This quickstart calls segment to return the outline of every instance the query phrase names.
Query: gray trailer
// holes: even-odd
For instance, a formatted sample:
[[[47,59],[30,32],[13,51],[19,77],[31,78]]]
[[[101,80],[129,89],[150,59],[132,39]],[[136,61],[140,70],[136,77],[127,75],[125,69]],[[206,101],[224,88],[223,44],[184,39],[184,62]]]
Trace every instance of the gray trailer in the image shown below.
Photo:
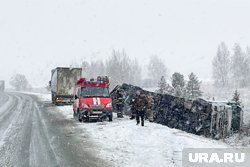
[[[2,80],[0,80],[0,92],[3,92],[5,89],[5,82]]]
[[[82,74],[82,69],[80,68],[73,68],[57,67],[51,71],[51,80],[50,82],[52,99],[52,103],[57,105],[62,104],[72,104],[73,102],[73,97],[75,84],[80,78]]]

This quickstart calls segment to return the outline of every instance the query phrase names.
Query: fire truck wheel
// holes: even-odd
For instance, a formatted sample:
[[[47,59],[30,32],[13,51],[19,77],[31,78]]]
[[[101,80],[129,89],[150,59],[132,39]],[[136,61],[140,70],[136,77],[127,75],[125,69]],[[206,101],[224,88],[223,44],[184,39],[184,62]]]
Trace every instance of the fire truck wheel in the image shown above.
[[[109,117],[109,120],[111,123],[112,119],[112,115],[107,116]]]
[[[79,109],[77,112],[78,121],[81,122],[83,121],[79,112]]]
[[[75,120],[78,121],[78,115],[75,111],[73,115]]]
[[[82,122],[83,121],[82,118],[81,119],[79,115],[78,118],[79,122]]]

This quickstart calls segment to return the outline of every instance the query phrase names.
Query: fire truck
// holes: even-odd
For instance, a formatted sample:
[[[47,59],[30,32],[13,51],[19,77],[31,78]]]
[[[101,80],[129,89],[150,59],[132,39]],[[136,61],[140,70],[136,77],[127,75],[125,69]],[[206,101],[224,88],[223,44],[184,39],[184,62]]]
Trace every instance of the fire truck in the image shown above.
[[[109,91],[109,80],[107,76],[104,77],[98,76],[96,80],[92,79],[89,81],[86,80],[86,78],[80,78],[77,82],[75,86],[73,107],[74,117],[80,121],[80,122],[85,121],[83,122],[93,121],[91,120],[103,121],[107,119],[112,122],[113,114],[112,99],[111,99]]]

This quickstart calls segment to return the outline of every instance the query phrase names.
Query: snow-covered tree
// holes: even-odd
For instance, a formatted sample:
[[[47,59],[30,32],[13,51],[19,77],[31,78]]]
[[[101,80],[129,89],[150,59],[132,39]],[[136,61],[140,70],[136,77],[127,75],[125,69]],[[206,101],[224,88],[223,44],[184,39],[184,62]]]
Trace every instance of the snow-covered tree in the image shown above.
[[[81,65],[75,60],[71,61],[71,62],[69,66],[71,68],[80,68]]]
[[[82,61],[81,65],[82,71],[82,75],[84,78],[88,78],[92,76],[89,76],[90,64],[88,61]]]
[[[97,61],[86,62],[88,61],[83,61],[80,66],[81,66],[82,70],[83,77],[88,78],[86,79],[95,78],[98,76],[105,76],[106,74],[106,69],[105,65],[102,60],[95,60]]]
[[[237,105],[240,106],[241,104],[240,98],[240,94],[236,89],[235,92],[234,91],[232,102],[233,102]]]
[[[215,82],[214,81],[215,86],[224,87],[224,86],[228,86],[229,81],[230,67],[230,53],[227,47],[223,41],[218,47],[217,52],[217,53],[216,57],[214,57],[212,65],[213,73],[213,78]]]
[[[88,72],[88,76],[91,78],[96,78],[98,76],[105,76],[106,74],[105,66],[103,62],[104,61],[98,60],[94,61],[91,61],[89,67]]]
[[[111,88],[117,85],[124,83],[128,83],[136,85],[137,85],[141,84],[139,83],[141,79],[141,69],[136,59],[132,61],[127,55],[125,51],[117,51],[113,50],[113,53],[111,57],[107,60],[106,65],[106,72],[109,77],[110,77],[111,81]]]
[[[190,99],[193,99],[198,97],[202,95],[202,91],[200,89],[201,81],[199,81],[197,76],[193,73],[191,73],[188,77],[189,79],[186,85],[185,94],[186,94],[185,96]]]
[[[141,71],[142,71],[140,66],[137,60],[138,59],[133,59],[135,60],[131,60],[129,73],[130,79],[129,83],[133,84],[134,85],[141,85],[142,79],[142,75]]]
[[[168,71],[164,63],[162,62],[165,62],[156,56],[152,56],[150,59],[150,62],[148,66],[148,72],[149,78],[152,78],[157,84],[156,80],[157,82],[161,76],[167,77],[167,71]]]
[[[232,77],[231,81],[233,82],[235,87],[246,87],[247,85],[247,81],[245,77],[247,75],[249,75],[247,71],[249,70],[247,64],[247,60],[245,54],[241,48],[239,44],[235,44],[234,51],[234,53],[232,57],[232,62],[231,67],[232,73]]]
[[[243,74],[245,77],[247,84],[247,86],[250,86],[250,74],[249,76],[250,72],[250,49],[248,46],[246,49],[245,65],[246,67],[245,66],[246,69],[244,73]]]
[[[173,94],[175,96],[183,97],[184,95],[184,91],[185,83],[184,76],[181,74],[177,72],[175,72],[172,76],[172,86],[174,90],[172,91],[174,91]]]
[[[162,76],[158,84],[158,90],[156,90],[156,93],[165,94],[172,94],[173,93],[173,89],[166,81],[165,77],[163,76]]]
[[[28,85],[28,82],[25,76],[26,75],[20,74],[16,74],[12,76],[10,80],[10,85],[14,87],[16,91],[26,90]]]

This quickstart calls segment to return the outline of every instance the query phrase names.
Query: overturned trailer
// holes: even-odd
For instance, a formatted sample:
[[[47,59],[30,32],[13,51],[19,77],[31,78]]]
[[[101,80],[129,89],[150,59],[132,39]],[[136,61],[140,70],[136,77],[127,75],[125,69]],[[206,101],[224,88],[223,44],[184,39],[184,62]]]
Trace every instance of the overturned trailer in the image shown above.
[[[125,102],[126,114],[131,114],[130,108],[131,108],[130,104],[131,99],[135,96],[137,90],[143,91],[147,95],[153,96],[154,102],[153,111],[154,109],[154,122],[166,125],[169,127],[179,129],[191,133],[204,136],[218,139],[223,138],[227,136],[232,133],[237,132],[240,130],[242,122],[242,114],[243,112],[241,108],[233,103],[227,102],[221,102],[207,101],[200,98],[193,100],[189,100],[182,98],[166,94],[159,94],[152,92],[147,91],[135,86],[127,84],[123,84],[114,88],[111,93],[111,97],[115,99],[116,90],[120,88],[124,90],[125,96],[126,97]],[[112,101],[115,103],[115,100]],[[115,104],[112,105],[115,106]]]

